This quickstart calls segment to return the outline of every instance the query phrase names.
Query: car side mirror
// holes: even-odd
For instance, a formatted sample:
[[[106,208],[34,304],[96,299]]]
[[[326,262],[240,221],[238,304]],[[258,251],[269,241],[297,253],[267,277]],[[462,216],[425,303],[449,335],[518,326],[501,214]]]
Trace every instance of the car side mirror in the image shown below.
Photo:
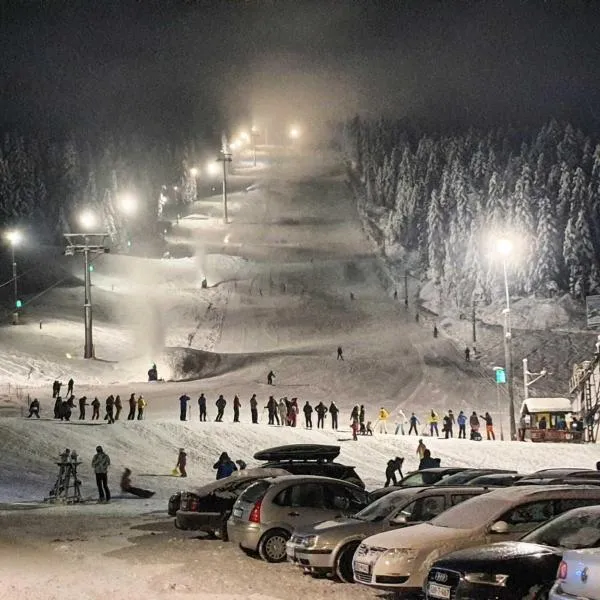
[[[508,532],[509,530],[509,526],[507,522],[503,521],[497,521],[491,526],[490,531],[492,533],[499,534],[503,534]]]
[[[407,517],[404,515],[399,514],[389,520],[391,521],[389,521],[391,525],[403,525],[407,524]]]

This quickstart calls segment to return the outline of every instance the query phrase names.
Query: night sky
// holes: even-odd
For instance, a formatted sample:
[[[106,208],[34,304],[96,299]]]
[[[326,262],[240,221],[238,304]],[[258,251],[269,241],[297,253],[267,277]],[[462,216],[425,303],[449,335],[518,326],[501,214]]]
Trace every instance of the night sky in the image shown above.
[[[211,133],[252,120],[277,129],[277,123],[297,122],[314,129],[323,120],[355,114],[407,116],[452,123],[472,124],[545,119],[549,116],[568,118],[597,127],[600,122],[600,1],[423,0],[368,1],[271,0],[159,0],[0,0],[0,124],[23,128],[50,127],[143,129],[160,132],[188,130]]]

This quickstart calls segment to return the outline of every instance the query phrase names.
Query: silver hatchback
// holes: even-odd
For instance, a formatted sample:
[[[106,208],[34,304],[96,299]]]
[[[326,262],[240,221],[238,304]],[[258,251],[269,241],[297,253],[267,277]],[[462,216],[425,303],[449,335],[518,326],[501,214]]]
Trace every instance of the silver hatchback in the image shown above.
[[[229,539],[247,552],[258,552],[262,559],[271,562],[282,562],[286,560],[286,543],[295,528],[346,515],[354,514],[366,506],[369,502],[368,494],[358,486],[344,481],[318,476],[283,476],[268,480],[260,481],[248,487],[237,499],[227,526]]]

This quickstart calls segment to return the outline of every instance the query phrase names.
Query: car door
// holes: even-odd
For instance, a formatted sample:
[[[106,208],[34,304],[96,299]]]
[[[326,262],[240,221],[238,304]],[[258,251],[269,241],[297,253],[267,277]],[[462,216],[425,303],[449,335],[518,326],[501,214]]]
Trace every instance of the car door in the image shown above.
[[[446,508],[446,496],[442,491],[438,494],[433,494],[418,498],[402,508],[389,518],[388,522],[391,527],[403,527],[420,523],[430,520],[442,513]]]
[[[297,527],[316,523],[331,517],[333,510],[327,506],[324,483],[319,482],[304,482],[291,485],[277,495],[273,500],[276,516],[275,520],[288,524],[292,529]]]

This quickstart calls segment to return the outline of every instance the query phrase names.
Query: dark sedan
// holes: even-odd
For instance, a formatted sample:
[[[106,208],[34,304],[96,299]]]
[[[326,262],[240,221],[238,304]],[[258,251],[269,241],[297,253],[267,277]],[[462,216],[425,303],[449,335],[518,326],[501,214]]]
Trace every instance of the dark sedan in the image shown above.
[[[451,553],[434,562],[425,583],[426,600],[450,599],[459,600],[545,600],[554,581],[563,550],[600,547],[600,506],[589,506],[571,510],[542,525],[516,542],[505,542],[467,549]]]

